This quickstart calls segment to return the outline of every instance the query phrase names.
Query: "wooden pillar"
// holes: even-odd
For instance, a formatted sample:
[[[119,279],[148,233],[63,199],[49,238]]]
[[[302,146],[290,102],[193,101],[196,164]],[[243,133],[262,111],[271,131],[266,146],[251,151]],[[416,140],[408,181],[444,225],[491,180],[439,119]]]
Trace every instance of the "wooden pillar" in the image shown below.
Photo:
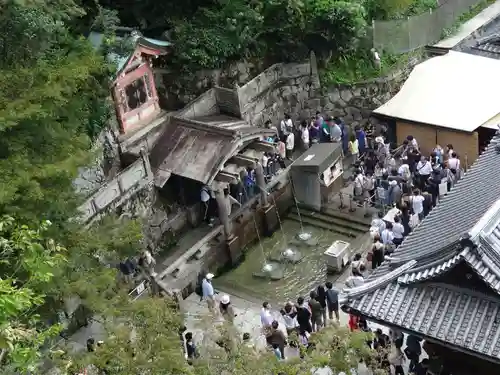
[[[256,179],[257,186],[260,192],[260,196],[261,198],[260,202],[263,207],[268,207],[269,205],[268,198],[268,194],[266,190],[266,185],[265,178],[262,165],[259,161],[256,165],[255,169]]]
[[[223,191],[219,190],[215,192],[215,197],[218,207],[219,218],[224,229],[224,233],[227,241],[233,239],[234,235],[232,232],[232,224],[229,217],[229,213],[227,209],[226,200]]]

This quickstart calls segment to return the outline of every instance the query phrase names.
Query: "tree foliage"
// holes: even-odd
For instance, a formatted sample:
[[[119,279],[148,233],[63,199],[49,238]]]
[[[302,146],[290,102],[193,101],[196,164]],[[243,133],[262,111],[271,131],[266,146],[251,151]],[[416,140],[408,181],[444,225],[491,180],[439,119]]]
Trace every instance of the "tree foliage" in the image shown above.
[[[79,12],[77,7],[60,2],[57,9],[48,6],[54,2],[25,5],[9,0],[3,7],[4,11],[0,17],[0,47],[2,51],[0,58],[0,173],[2,177],[0,184],[0,211],[21,217],[24,222],[35,223],[43,212],[45,218],[56,222],[68,211],[74,210],[77,203],[73,191],[72,182],[78,167],[86,162],[90,144],[89,129],[103,124],[96,124],[96,114],[103,105],[107,92],[104,79],[107,69],[102,59],[93,50],[86,40],[73,36],[66,23]]]
[[[58,325],[48,326],[41,321],[38,309],[44,304],[47,291],[51,290],[58,270],[63,267],[66,260],[66,250],[45,235],[51,223],[45,220],[36,229],[18,225],[12,217],[3,217],[0,223],[0,250],[2,260],[0,264],[0,349],[8,352],[6,366],[13,374],[16,370],[23,373],[29,370],[33,370],[41,355],[40,349],[47,339],[58,333],[59,329]]]

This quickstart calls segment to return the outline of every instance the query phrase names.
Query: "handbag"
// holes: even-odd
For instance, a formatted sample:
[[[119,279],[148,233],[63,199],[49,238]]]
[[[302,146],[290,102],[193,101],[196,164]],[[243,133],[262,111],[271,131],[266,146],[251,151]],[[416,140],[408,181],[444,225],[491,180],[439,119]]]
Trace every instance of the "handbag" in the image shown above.
[[[371,262],[373,259],[373,252],[371,251],[370,250],[367,254],[366,258],[368,262]]]

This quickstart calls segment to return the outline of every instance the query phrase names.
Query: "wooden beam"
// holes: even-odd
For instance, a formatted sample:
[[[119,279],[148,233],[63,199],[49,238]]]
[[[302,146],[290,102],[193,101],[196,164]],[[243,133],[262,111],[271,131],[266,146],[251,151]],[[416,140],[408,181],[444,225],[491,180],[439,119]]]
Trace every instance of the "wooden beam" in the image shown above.
[[[255,162],[258,162],[262,157],[263,152],[262,151],[258,151],[254,149],[248,149],[243,152],[244,153],[239,154],[239,155],[244,157]]]
[[[255,159],[239,154],[237,154],[230,159],[229,162],[235,164],[239,166],[246,167],[250,166],[251,168],[255,167]]]
[[[257,142],[253,142],[247,147],[249,148],[260,151],[267,152],[275,152],[275,150],[276,150],[274,145],[268,142],[262,141],[255,141]]]
[[[238,176],[234,174],[225,171],[221,171],[215,176],[215,180],[221,182],[230,183],[235,180],[236,180]]]

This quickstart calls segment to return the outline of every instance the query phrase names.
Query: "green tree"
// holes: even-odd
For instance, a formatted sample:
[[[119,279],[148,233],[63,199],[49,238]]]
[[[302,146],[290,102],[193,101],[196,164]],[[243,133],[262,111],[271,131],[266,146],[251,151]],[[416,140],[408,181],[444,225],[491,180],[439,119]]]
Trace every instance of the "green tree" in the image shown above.
[[[96,108],[102,106],[108,93],[105,87],[107,67],[85,39],[72,36],[67,24],[80,10],[65,3],[57,3],[58,8],[49,7],[57,2],[26,4],[9,1],[3,5],[4,11],[0,17],[0,45],[2,52],[0,59],[0,172],[2,176],[0,183],[0,212],[12,214],[28,223],[36,223],[41,216],[56,222],[67,220],[69,212],[74,212],[77,202],[72,185],[78,166],[85,164],[89,157],[90,136],[86,133],[91,123],[95,123]]]
[[[38,309],[44,304],[47,290],[51,289],[58,271],[66,261],[66,250],[46,235],[51,222],[45,221],[35,228],[19,225],[12,217],[3,217],[0,221],[0,249],[2,260],[0,264],[0,348],[4,354],[3,359],[4,363],[0,365],[1,373],[24,373],[35,368],[41,357],[41,348],[45,342],[59,332],[59,326],[45,324],[38,313]]]
[[[174,304],[167,298],[155,298],[147,297],[127,305],[122,302],[117,310],[110,309],[105,326],[109,337],[92,353],[83,353],[73,358],[77,368],[95,366],[106,371],[110,375],[134,375],[140,373],[155,375],[166,374],[213,375],[251,375],[274,374],[297,375],[308,374],[312,368],[330,367],[336,374],[342,371],[349,373],[351,369],[356,368],[361,357],[373,369],[379,369],[380,365],[377,361],[377,353],[369,348],[366,344],[369,334],[361,332],[351,332],[347,329],[330,326],[311,336],[310,342],[314,344],[314,348],[304,351],[304,359],[290,358],[286,361],[277,361],[274,355],[268,352],[259,352],[242,343],[235,328],[229,325],[215,326],[210,319],[199,322],[205,337],[202,343],[195,343],[201,355],[190,365],[185,361],[179,336],[179,329],[182,325],[182,317]],[[228,349],[227,351],[218,346],[216,342]]]

